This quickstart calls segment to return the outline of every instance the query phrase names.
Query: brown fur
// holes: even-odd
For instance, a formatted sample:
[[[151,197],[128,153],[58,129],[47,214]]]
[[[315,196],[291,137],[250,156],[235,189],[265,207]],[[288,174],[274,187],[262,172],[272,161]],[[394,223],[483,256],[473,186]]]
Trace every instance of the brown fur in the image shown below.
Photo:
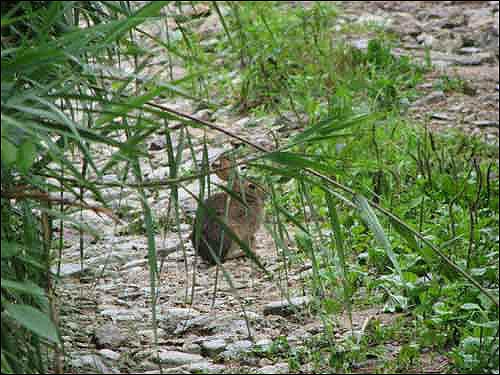
[[[197,254],[210,264],[217,263],[211,252],[215,253],[222,262],[236,255],[240,247],[230,234],[214,217],[215,216],[225,223],[242,241],[247,243],[250,249],[253,249],[255,234],[259,228],[262,220],[265,192],[253,182],[235,177],[232,189],[234,196],[224,192],[216,193],[203,202],[205,210],[201,206],[198,211],[193,228],[191,239]],[[219,159],[215,168],[228,167],[230,162],[226,159]],[[229,180],[230,168],[216,174],[224,180]],[[195,232],[198,224],[200,232],[197,241]]]

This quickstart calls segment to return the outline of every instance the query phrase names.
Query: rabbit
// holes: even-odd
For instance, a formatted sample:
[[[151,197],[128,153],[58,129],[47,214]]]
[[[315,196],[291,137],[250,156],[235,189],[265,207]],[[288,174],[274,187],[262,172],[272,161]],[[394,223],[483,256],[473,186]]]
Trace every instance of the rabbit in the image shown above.
[[[212,164],[212,168],[216,169],[217,176],[223,180],[228,181],[232,171],[233,177],[232,190],[236,196],[232,196],[226,192],[220,192],[212,195],[204,201],[204,205],[208,210],[212,210],[212,214],[201,209],[198,210],[194,223],[191,238],[195,252],[211,265],[218,263],[211,253],[216,253],[221,262],[244,255],[238,244],[221,224],[214,216],[223,221],[242,241],[247,243],[250,249],[254,248],[255,235],[261,224],[263,218],[265,191],[259,186],[253,182],[239,177],[235,169],[231,167],[231,162],[223,156]],[[196,231],[198,224],[200,233],[197,242]]]

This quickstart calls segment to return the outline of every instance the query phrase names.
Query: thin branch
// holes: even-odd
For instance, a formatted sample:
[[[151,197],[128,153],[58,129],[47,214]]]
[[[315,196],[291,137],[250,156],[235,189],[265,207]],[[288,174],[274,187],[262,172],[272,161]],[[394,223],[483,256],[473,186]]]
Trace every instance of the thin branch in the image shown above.
[[[78,207],[84,209],[92,210],[99,215],[104,214],[115,221],[115,222],[120,223],[120,219],[116,217],[110,209],[99,206],[91,205],[63,198],[58,198],[52,197],[47,193],[41,191],[35,190],[29,191],[20,191],[19,189],[15,191],[1,191],[1,197],[6,199],[23,200],[30,199],[47,202],[52,202],[61,203],[69,206]]]

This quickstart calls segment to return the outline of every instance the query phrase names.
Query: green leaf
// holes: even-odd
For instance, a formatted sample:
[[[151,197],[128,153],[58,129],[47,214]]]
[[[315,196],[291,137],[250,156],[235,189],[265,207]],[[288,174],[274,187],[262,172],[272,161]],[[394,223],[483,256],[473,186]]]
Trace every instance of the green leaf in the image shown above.
[[[300,143],[309,138],[314,137],[331,135],[331,133],[368,122],[374,121],[381,117],[381,114],[377,113],[365,113],[356,115],[348,119],[343,119],[339,121],[336,117],[329,117],[309,127],[290,140],[291,143]]]
[[[409,272],[404,272],[404,279],[407,283],[414,284],[417,282],[418,278],[418,277],[415,273]]]
[[[389,312],[393,313],[397,311],[406,311],[408,307],[408,298],[404,296],[400,295],[390,295],[390,297],[384,306],[383,312]]]
[[[286,166],[291,169],[298,169],[309,168],[318,171],[324,172],[330,174],[336,173],[336,171],[323,163],[314,160],[315,156],[313,155],[305,155],[296,153],[280,151],[281,152],[273,152],[263,155],[263,158],[265,158]]]
[[[276,204],[276,206],[279,211],[280,212],[285,215],[285,216],[288,220],[302,231],[307,234],[310,235],[310,234],[307,228],[301,223],[299,219],[295,218],[295,216],[285,208],[278,204]]]
[[[468,322],[473,326],[483,328],[490,329],[495,330],[493,329],[498,329],[499,324],[498,320],[496,321],[478,322],[472,321]]]
[[[377,241],[385,250],[393,265],[397,272],[401,277],[403,279],[400,265],[387,237],[376,215],[368,203],[365,197],[358,194],[354,199],[354,203],[355,203],[359,211],[360,215],[363,220],[367,225],[374,233],[375,237]]]
[[[439,258],[435,255],[437,254],[429,247],[428,246],[424,246],[420,251],[424,260],[429,264],[431,264],[437,260]]]
[[[26,175],[34,162],[36,157],[36,146],[31,139],[26,139],[23,143],[19,149],[18,147],[17,154],[17,165],[20,172]]]
[[[17,147],[5,138],[1,138],[1,160],[5,166],[9,167],[10,166],[16,161],[17,149]]]
[[[20,324],[29,330],[41,337],[44,338],[53,343],[59,344],[59,339],[56,327],[50,319],[48,315],[30,306],[26,305],[9,304],[6,308],[7,313]]]
[[[122,24],[118,24],[113,30],[110,31],[103,43],[113,43],[117,39],[133,28],[148,20],[148,18],[159,15],[160,11],[164,6],[168,5],[169,1],[156,1],[147,4],[141,8],[137,10],[134,14],[128,16]]]
[[[342,307],[339,301],[329,298],[324,298],[322,302],[322,306],[323,306],[326,313],[326,314],[331,315],[336,314],[342,311]]]
[[[470,269],[470,272],[472,276],[478,277],[482,277],[487,273],[488,269],[484,267],[480,267],[478,268],[474,268]]]
[[[1,287],[5,289],[35,296],[43,297],[45,295],[44,291],[40,287],[33,283],[25,282],[20,282],[9,280],[1,278]]]
[[[472,303],[466,303],[462,305],[461,308],[465,310],[481,310],[481,308],[478,304]]]
[[[464,348],[467,352],[472,352],[477,351],[477,348],[479,348],[481,344],[481,342],[480,338],[469,336],[470,337],[466,337],[462,342],[462,344]]]
[[[400,224],[397,220],[394,220],[391,216],[390,218],[392,223],[395,230],[407,241],[408,245],[412,249],[418,252],[420,250],[414,234],[404,226]]]
[[[6,259],[16,255],[19,253],[19,248],[17,243],[11,242],[2,239],[1,244],[1,259]]]
[[[440,315],[444,315],[451,314],[451,312],[447,307],[445,303],[441,302],[438,302],[433,305],[433,307],[434,311],[438,314]]]
[[[325,188],[325,198],[328,209],[329,217],[333,235],[334,233],[335,247],[339,258],[342,274],[343,292],[344,302],[347,307],[348,317],[352,329],[352,307],[350,295],[351,285],[348,279],[348,265],[346,261],[345,246],[343,235],[339,218],[336,205],[334,200],[334,196]]]
[[[4,352],[6,353],[5,356],[3,351],[2,350],[1,357],[1,370],[2,374],[12,374],[16,373],[11,367],[8,361],[7,360],[7,351]],[[5,343],[5,347],[7,347],[7,343]]]
[[[96,120],[96,125],[102,125],[110,122],[117,117],[127,116],[127,114],[135,108],[142,108],[142,106],[159,96],[160,94],[166,90],[166,88],[162,86],[159,86],[152,89],[145,94],[140,96],[127,98],[127,100],[122,103],[114,105],[105,112],[101,117]]]

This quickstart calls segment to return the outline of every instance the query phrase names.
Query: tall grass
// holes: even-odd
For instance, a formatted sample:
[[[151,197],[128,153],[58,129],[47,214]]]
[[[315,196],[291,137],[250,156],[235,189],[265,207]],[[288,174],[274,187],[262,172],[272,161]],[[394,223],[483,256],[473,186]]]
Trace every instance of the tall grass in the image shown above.
[[[61,371],[62,344],[56,327],[58,304],[54,291],[57,276],[51,267],[55,256],[55,224],[59,220],[61,235],[63,226],[71,226],[98,234],[71,214],[75,208],[115,217],[100,194],[98,182],[111,166],[121,159],[135,167],[137,182],[141,181],[137,161],[141,151],[137,144],[152,132],[152,121],[139,122],[135,113],[152,94],[126,99],[122,95],[134,76],[127,77],[128,82],[106,77],[99,67],[112,65],[120,55],[127,54],[120,41],[128,38],[129,32],[147,20],[158,16],[166,2],[148,4],[133,10],[125,3],[33,2],[17,2],[2,6],[2,124],[1,128],[2,218],[1,234],[2,248],[2,373],[46,373],[49,362],[46,347],[54,348],[56,370]],[[95,160],[95,153],[105,146],[114,151],[110,162],[101,167]],[[87,190],[100,205],[87,204],[83,198]],[[149,241],[151,265],[156,265],[154,242]],[[132,119],[135,126],[112,121],[119,116]],[[126,141],[116,140],[117,131],[128,134]],[[108,91],[108,85],[114,82],[120,86],[116,92]],[[151,220],[146,220],[149,238],[153,237]],[[151,283],[154,290],[155,267],[151,267]],[[145,204],[146,219],[151,217]],[[164,90],[156,88],[153,96]],[[83,167],[77,168],[75,161]]]

